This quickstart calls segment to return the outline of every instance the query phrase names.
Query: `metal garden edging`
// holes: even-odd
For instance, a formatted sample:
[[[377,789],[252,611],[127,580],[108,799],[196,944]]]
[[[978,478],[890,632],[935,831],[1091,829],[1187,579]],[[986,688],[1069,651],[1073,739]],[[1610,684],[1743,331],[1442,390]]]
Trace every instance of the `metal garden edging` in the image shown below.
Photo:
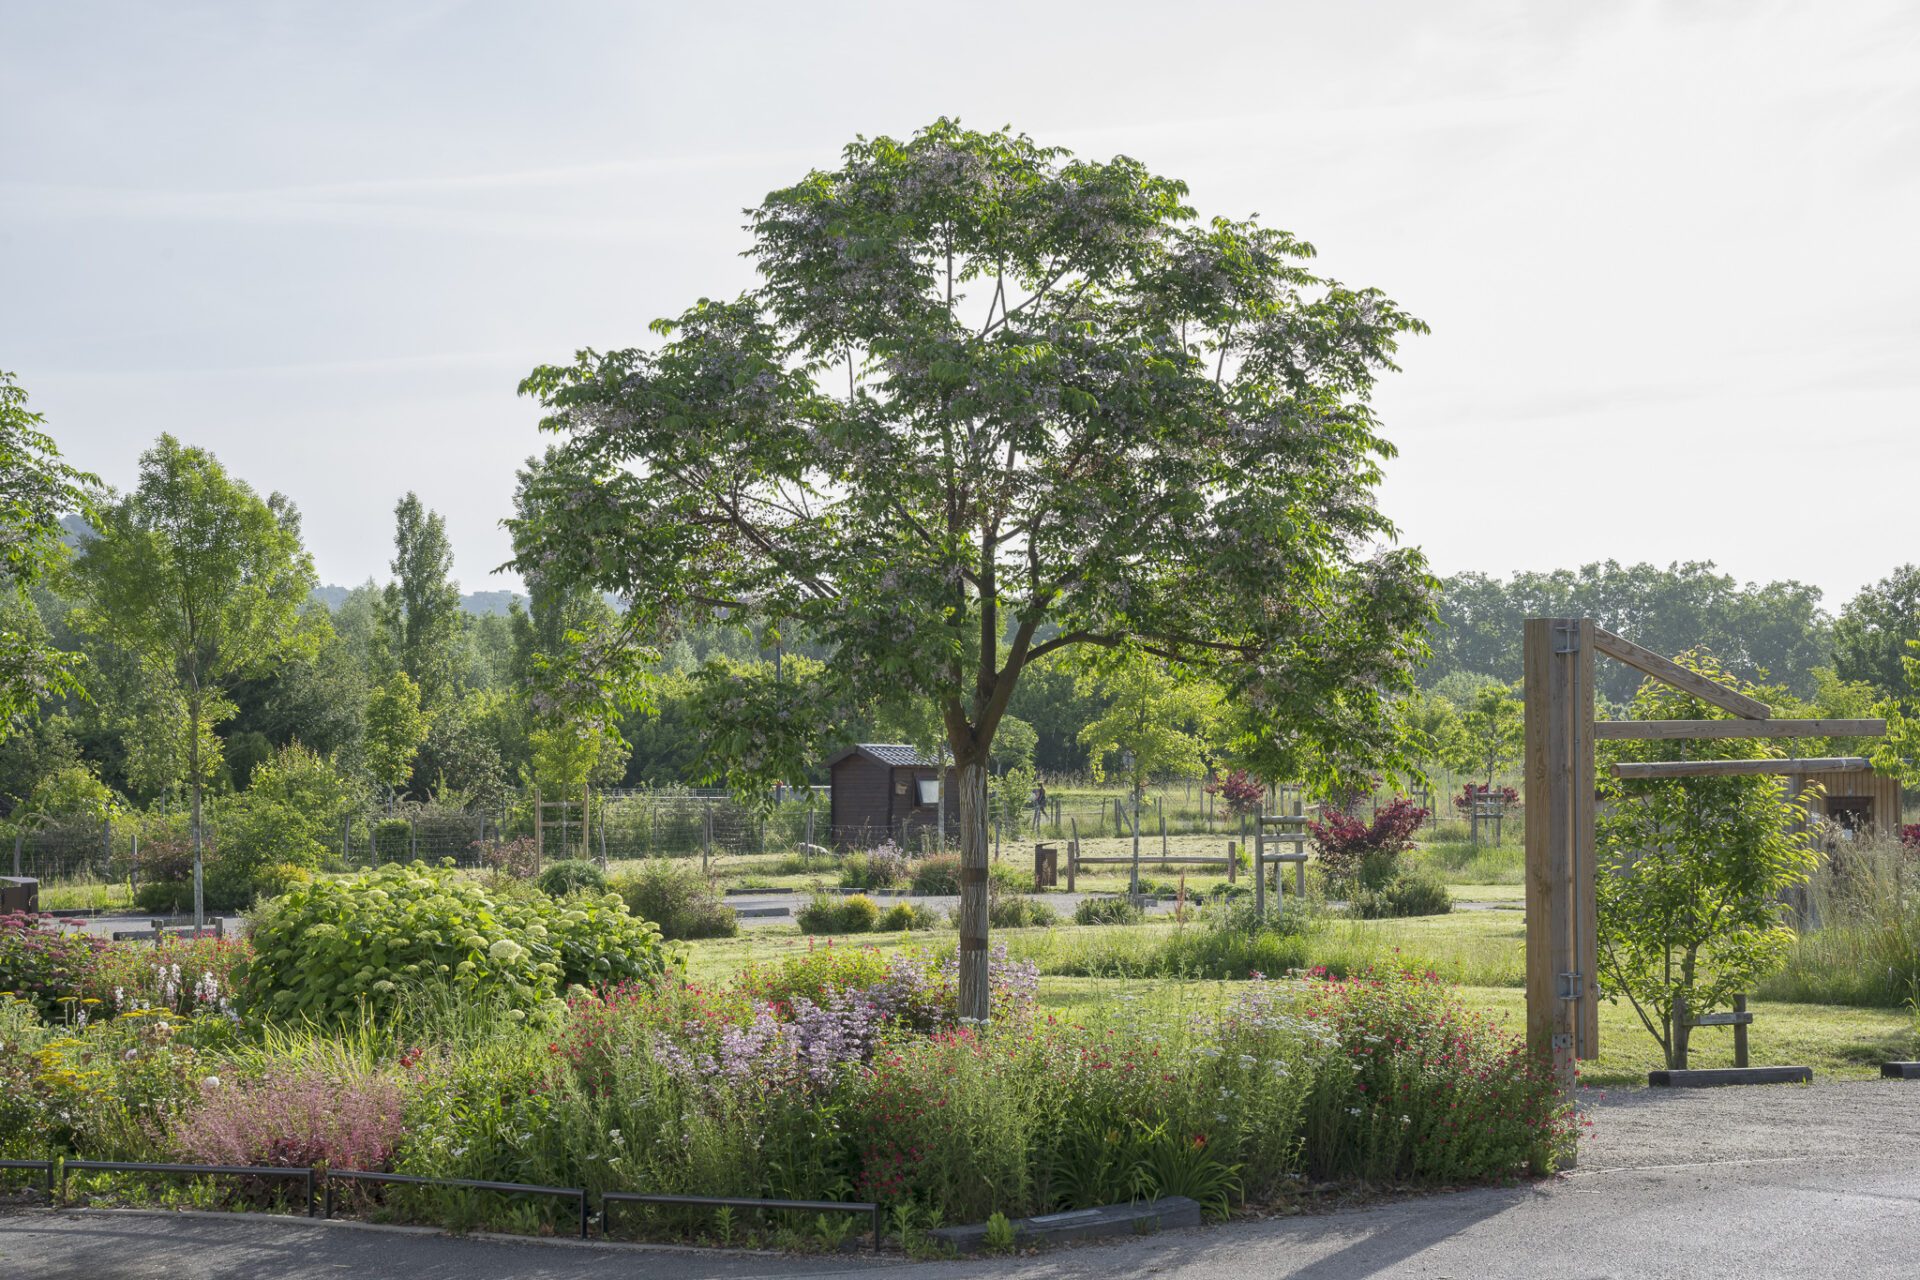
[[[435,1178],[418,1175],[345,1170],[328,1170],[324,1176],[324,1217],[331,1220],[333,1208],[333,1182],[338,1181],[353,1181],[389,1184],[434,1186],[515,1194],[549,1195],[576,1199],[579,1204],[580,1237],[585,1240],[589,1234],[589,1216],[587,1194],[584,1188],[569,1188],[477,1180]]]
[[[835,1212],[870,1215],[875,1253],[881,1250],[882,1222],[878,1203],[764,1199],[625,1192],[606,1192],[601,1195],[603,1236],[611,1231],[612,1205],[619,1203],[704,1207],[749,1208],[821,1213]]]
[[[305,1185],[306,1216],[314,1216],[315,1169],[308,1167],[261,1166],[229,1166],[122,1162],[74,1159],[58,1162],[59,1200],[66,1200],[67,1176],[70,1170],[161,1174],[179,1176],[254,1176],[301,1180]],[[40,1162],[22,1162],[29,1165]]]
[[[54,1178],[55,1162],[51,1160],[32,1160],[0,1159],[0,1170],[40,1170],[45,1176],[45,1189],[50,1197],[54,1190]]]

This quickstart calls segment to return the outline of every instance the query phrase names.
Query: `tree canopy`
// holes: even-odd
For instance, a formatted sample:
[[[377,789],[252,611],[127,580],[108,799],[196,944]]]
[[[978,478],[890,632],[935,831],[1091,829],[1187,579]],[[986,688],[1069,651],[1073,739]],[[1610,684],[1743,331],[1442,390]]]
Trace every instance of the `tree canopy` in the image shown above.
[[[839,165],[772,193],[748,214],[760,287],[656,323],[658,346],[581,352],[571,365],[539,367],[522,383],[565,439],[552,488],[517,525],[518,565],[532,586],[577,581],[627,598],[625,661],[643,663],[676,625],[756,614],[779,629],[796,624],[831,650],[832,660],[805,680],[715,673],[735,688],[713,704],[754,721],[750,746],[713,771],[768,782],[800,776],[838,730],[878,703],[925,702],[937,707],[960,774],[962,1008],[985,1016],[985,763],[995,731],[1026,665],[1073,646],[1134,650],[1216,679],[1270,717],[1286,717],[1340,758],[1342,714],[1378,719],[1423,652],[1432,582],[1373,499],[1388,445],[1368,400],[1402,337],[1424,327],[1381,293],[1312,274],[1306,242],[1256,222],[1198,218],[1183,185],[1126,158],[1086,161],[1010,132],[981,133],[944,119],[908,139],[858,139]]]
[[[28,409],[27,395],[11,374],[0,370],[0,742],[37,711],[43,701],[79,691],[78,656],[52,644],[30,594],[64,557],[62,516],[90,514],[99,479],[63,462],[52,438],[41,429],[45,417]]]
[[[97,535],[86,543],[74,568],[81,595],[80,626],[108,639],[143,664],[143,676],[157,688],[156,712],[183,722],[186,764],[193,802],[196,924],[201,916],[201,797],[219,748],[209,728],[232,710],[226,694],[231,685],[296,650],[301,638],[299,611],[314,583],[311,560],[301,544],[297,511],[279,493],[263,500],[245,482],[232,478],[212,454],[163,435],[141,458],[138,488],[103,511]]]

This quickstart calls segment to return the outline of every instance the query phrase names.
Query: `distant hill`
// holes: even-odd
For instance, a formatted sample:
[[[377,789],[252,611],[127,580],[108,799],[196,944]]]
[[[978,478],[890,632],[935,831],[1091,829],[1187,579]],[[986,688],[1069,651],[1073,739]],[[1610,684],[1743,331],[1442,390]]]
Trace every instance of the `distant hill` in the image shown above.
[[[522,599],[517,593],[507,590],[495,590],[469,593],[462,596],[462,610],[470,614],[482,616],[506,615],[512,602]]]
[[[479,616],[502,616],[508,614],[510,604],[521,596],[509,590],[490,590],[464,594],[461,599],[461,607],[464,613]],[[350,588],[333,584],[314,587],[309,599],[326,605],[329,610],[336,610],[343,604],[351,592]]]
[[[94,530],[83,517],[77,514],[69,514],[61,518],[60,523],[63,530],[62,540],[67,547],[74,550],[94,536]]]

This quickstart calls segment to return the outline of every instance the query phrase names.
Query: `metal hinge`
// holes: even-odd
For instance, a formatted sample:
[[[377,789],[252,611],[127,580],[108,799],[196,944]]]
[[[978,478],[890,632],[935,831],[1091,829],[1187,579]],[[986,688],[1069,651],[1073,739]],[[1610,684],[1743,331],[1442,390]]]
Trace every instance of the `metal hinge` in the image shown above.
[[[1563,972],[1558,974],[1559,988],[1559,998],[1564,1001],[1576,1001],[1582,998],[1583,991],[1580,972]]]
[[[1554,653],[1559,654],[1567,654],[1579,652],[1580,648],[1579,631],[1579,623],[1560,622],[1554,625]]]

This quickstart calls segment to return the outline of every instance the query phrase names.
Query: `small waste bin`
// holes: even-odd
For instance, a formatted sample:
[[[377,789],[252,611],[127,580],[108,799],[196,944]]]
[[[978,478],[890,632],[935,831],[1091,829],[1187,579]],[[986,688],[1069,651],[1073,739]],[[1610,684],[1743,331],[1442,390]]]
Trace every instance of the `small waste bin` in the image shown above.
[[[0,914],[19,912],[38,912],[38,879],[25,877],[0,876]]]
[[[1042,888],[1056,886],[1058,882],[1058,852],[1057,845],[1044,843],[1035,844],[1034,865],[1034,882],[1036,890]]]

